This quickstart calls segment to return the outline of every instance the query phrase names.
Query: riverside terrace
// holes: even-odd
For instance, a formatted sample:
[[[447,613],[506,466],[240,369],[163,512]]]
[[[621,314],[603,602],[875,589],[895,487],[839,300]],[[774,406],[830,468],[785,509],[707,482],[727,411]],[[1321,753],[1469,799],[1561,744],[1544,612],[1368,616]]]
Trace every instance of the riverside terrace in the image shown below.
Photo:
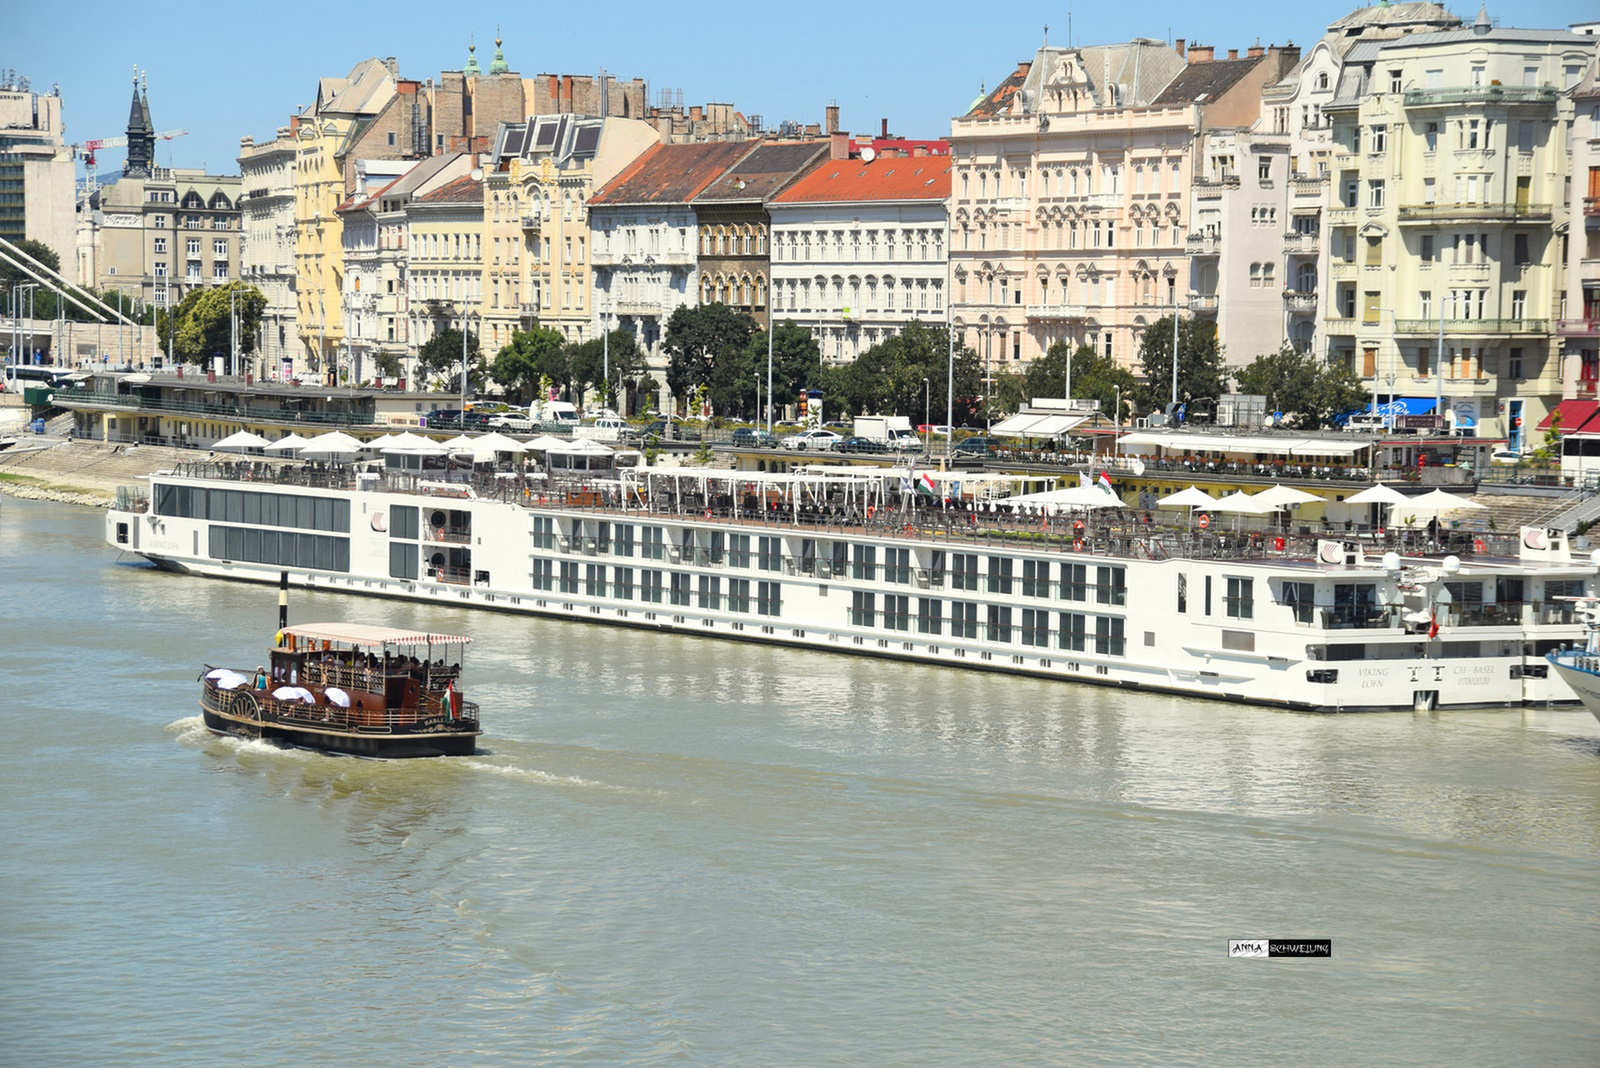
[[[228,377],[205,374],[163,374],[95,372],[83,386],[53,389],[52,404],[73,413],[75,436],[108,441],[197,445],[202,447],[242,429],[260,432],[296,427],[381,428],[416,426],[427,411],[458,401],[453,395],[325,386],[253,382],[250,377]]]
[[[622,519],[649,516],[720,525],[900,538],[915,542],[961,544],[1145,560],[1182,559],[1251,560],[1317,568],[1319,542],[1348,542],[1369,556],[1394,550],[1407,557],[1518,558],[1517,535],[1467,527],[1343,531],[1349,524],[1289,524],[1284,517],[1220,519],[1211,530],[1170,511],[1147,512],[1121,505],[1087,509],[1058,509],[957,496],[941,500],[901,492],[899,470],[885,470],[874,475],[837,469],[815,474],[767,474],[689,467],[624,469],[617,478],[597,478],[581,472],[461,469],[445,481],[366,464],[320,462],[278,465],[247,460],[183,462],[171,473],[185,479],[323,489],[344,493],[393,492],[447,500],[478,500]],[[119,491],[118,509],[140,513],[150,511],[150,498],[141,488]],[[817,561],[785,559],[791,573],[815,574]],[[996,476],[990,488],[1012,480]],[[229,519],[202,513],[195,518]]]

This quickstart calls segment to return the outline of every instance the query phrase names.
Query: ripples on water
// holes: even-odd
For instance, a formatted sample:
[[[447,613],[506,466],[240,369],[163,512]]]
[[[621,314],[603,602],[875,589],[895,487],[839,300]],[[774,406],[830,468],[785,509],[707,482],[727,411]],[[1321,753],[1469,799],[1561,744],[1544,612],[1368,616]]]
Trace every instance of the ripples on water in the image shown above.
[[[295,593],[292,615],[426,626],[475,636],[470,676],[491,732],[474,758],[384,764],[211,737],[194,714],[199,662],[256,664],[275,623],[275,592],[118,566],[99,544],[100,514],[6,500],[0,515],[8,644],[3,679],[12,738],[0,757],[0,806],[7,823],[0,950],[0,1044],[6,1064],[666,1065],[691,1064],[1457,1065],[1594,1063],[1599,961],[1600,730],[1586,713],[1538,710],[1320,717],[387,602]],[[1226,938],[1333,937],[1331,961],[1227,961]]]

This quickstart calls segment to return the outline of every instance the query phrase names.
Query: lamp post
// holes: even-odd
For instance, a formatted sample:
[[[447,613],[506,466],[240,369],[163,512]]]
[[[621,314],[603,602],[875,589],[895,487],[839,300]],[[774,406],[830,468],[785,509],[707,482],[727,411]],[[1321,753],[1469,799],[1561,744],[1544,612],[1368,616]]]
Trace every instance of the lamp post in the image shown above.
[[[931,384],[928,378],[924,376],[925,396],[924,441],[925,451],[930,448],[931,438],[930,416],[931,396]]]
[[[603,351],[603,365],[602,382],[607,391],[610,387],[609,378],[609,325],[610,312],[607,308],[601,311]]]
[[[238,351],[238,320],[236,304],[237,290],[236,285],[230,285],[230,361],[228,371],[229,376],[237,374],[239,352]]]
[[[948,351],[947,374],[947,413],[945,445],[947,457],[953,444],[953,368],[955,347],[953,313],[953,302],[951,302],[947,331]]]
[[[461,421],[462,429],[466,429],[466,418],[468,387],[468,344],[469,328],[468,323],[470,314],[469,307],[471,302],[464,301],[462,307],[462,359],[461,382]]]
[[[775,322],[769,293],[768,306],[768,319],[769,317],[767,356],[767,403],[765,424],[768,432],[772,431],[774,344]],[[758,420],[759,418],[759,375],[758,377]]]
[[[1171,403],[1175,406],[1178,402],[1178,372],[1179,350],[1179,308],[1176,287],[1174,279],[1173,294],[1173,343]],[[1187,291],[1186,307],[1192,307],[1194,301],[1199,295],[1197,291],[1191,289]]]

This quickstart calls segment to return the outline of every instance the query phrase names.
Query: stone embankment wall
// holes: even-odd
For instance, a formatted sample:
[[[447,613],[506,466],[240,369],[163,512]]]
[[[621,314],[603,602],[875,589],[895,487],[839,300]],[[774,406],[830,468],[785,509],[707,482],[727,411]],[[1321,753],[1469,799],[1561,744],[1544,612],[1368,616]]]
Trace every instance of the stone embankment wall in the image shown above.
[[[175,466],[179,461],[205,456],[197,451],[153,446],[138,446],[78,440],[70,441],[28,434],[19,436],[14,444],[0,452],[0,492],[19,498],[41,499],[99,507],[111,507],[119,486],[143,486],[143,476]]]

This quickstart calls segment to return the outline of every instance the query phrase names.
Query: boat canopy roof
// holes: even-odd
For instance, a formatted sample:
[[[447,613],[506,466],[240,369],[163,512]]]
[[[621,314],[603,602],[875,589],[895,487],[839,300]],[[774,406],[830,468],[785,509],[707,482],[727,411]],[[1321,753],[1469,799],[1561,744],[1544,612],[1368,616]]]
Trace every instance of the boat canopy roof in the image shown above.
[[[338,622],[299,625],[285,628],[282,632],[286,639],[292,637],[315,641],[333,642],[367,648],[378,648],[395,645],[414,646],[441,645],[466,645],[472,642],[471,638],[380,626]],[[292,647],[292,642],[285,640],[284,644]]]

